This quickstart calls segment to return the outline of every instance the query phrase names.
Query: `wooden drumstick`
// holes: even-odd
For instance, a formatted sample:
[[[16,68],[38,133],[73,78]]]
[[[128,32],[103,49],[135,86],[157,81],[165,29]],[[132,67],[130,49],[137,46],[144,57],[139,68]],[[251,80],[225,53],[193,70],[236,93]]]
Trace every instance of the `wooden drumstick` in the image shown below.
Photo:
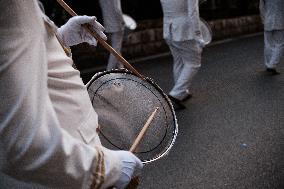
[[[116,51],[104,40],[94,31],[91,28],[88,24],[83,24],[85,25],[82,25],[97,41],[107,50],[117,58],[117,60],[121,62],[125,67],[131,71],[136,75],[142,79],[144,80],[146,78],[140,74],[135,68]],[[62,0],[57,0],[58,3],[72,16],[77,16],[77,14]]]
[[[156,114],[159,108],[160,107],[156,107],[155,109],[150,116],[143,127],[139,134],[135,140],[129,151],[132,152],[134,152],[137,147],[141,141],[146,132],[154,118],[154,117]],[[136,177],[133,177],[125,189],[136,189],[138,186],[140,181],[138,176],[134,176]]]
[[[141,141],[146,132],[153,120],[159,108],[160,107],[156,107],[154,111],[153,111],[140,132],[136,138],[134,142],[129,151],[133,153]],[[138,187],[140,180],[138,176],[134,176],[126,187],[125,189],[136,189]],[[113,187],[109,187],[108,189],[114,189]]]
[[[134,152],[137,147],[141,141],[146,132],[154,118],[154,117],[156,114],[159,108],[160,107],[156,107],[155,109],[147,120],[145,124],[139,134],[136,138],[134,142],[129,151],[132,152]]]

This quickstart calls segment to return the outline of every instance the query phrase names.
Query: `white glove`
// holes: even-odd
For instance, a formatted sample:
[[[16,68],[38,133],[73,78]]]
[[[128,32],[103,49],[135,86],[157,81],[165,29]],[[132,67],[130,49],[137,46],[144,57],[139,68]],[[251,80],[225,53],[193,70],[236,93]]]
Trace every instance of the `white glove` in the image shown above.
[[[89,24],[92,28],[102,39],[107,40],[107,36],[103,33],[105,29],[100,23],[96,21],[96,17],[84,16],[75,16],[68,20],[68,22],[66,23],[57,30],[57,34],[60,40],[67,46],[71,46],[86,42],[92,45],[96,46],[97,44],[97,40],[82,27],[82,24]]]
[[[114,187],[118,189],[123,189],[127,186],[130,181],[135,170],[139,170],[142,169],[143,165],[141,161],[133,154],[131,152],[125,151],[116,151],[115,155],[121,160],[122,164],[121,174],[120,177],[116,183],[114,183]]]

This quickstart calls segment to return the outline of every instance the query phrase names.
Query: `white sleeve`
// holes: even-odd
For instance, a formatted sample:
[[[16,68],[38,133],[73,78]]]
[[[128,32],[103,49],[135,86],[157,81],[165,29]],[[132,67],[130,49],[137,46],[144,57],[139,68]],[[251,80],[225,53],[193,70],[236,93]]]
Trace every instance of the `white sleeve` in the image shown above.
[[[263,24],[264,22],[265,16],[264,18],[265,12],[265,4],[264,0],[260,0],[259,2],[259,6],[260,16],[262,20]]]
[[[193,27],[193,31],[195,32],[196,31],[200,31],[200,22],[199,11],[199,7],[198,0],[187,0],[188,16],[188,17],[190,20],[192,25],[189,27]]]
[[[0,122],[0,147],[2,147],[0,156],[0,171],[17,179],[32,183],[36,183],[53,188],[99,188],[103,181],[109,177],[105,173],[105,159],[113,159],[112,164],[108,166],[109,171],[112,175],[112,180],[117,179],[120,171],[120,165],[116,158],[104,149],[94,149],[73,138],[60,127],[54,110],[48,94],[47,83],[47,66],[45,40],[46,32],[40,15],[40,11],[35,0],[25,1],[11,0],[9,1],[0,1],[0,39],[1,43],[0,50]]]

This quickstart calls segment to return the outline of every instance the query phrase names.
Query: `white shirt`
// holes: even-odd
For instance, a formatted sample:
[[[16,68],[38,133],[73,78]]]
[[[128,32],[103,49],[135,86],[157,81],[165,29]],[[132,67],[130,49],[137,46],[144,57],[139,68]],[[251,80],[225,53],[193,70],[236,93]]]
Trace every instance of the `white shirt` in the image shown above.
[[[161,2],[162,7],[164,16],[163,23],[163,33],[164,39],[175,41],[185,41],[195,39],[200,40],[201,35],[196,35],[196,31],[200,31],[199,16],[198,0],[180,0],[176,1],[170,0],[160,0]]]
[[[0,89],[0,153],[0,172],[22,181],[41,184],[53,188],[95,188],[102,183],[103,177],[105,177],[105,186],[110,185],[118,179],[120,171],[120,165],[117,159],[108,150],[99,147],[95,149],[74,138],[62,128],[54,107],[49,95],[48,86],[48,45],[45,44],[48,40],[48,33],[44,26],[36,0],[25,1],[11,0],[9,1],[0,1],[0,39],[1,43],[0,52],[0,78],[1,82]],[[110,162],[107,168],[109,173],[105,175],[105,161]],[[69,122],[70,126],[75,123]]]

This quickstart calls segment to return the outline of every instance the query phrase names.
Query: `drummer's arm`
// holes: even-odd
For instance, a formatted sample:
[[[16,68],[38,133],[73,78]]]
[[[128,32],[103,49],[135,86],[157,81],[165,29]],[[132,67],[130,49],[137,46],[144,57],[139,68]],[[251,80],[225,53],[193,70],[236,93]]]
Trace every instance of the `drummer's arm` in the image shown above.
[[[193,24],[189,27],[193,27],[195,34],[195,35],[197,38],[201,37],[200,26],[199,9],[199,7],[198,0],[187,0],[188,19],[190,19],[190,23]]]

